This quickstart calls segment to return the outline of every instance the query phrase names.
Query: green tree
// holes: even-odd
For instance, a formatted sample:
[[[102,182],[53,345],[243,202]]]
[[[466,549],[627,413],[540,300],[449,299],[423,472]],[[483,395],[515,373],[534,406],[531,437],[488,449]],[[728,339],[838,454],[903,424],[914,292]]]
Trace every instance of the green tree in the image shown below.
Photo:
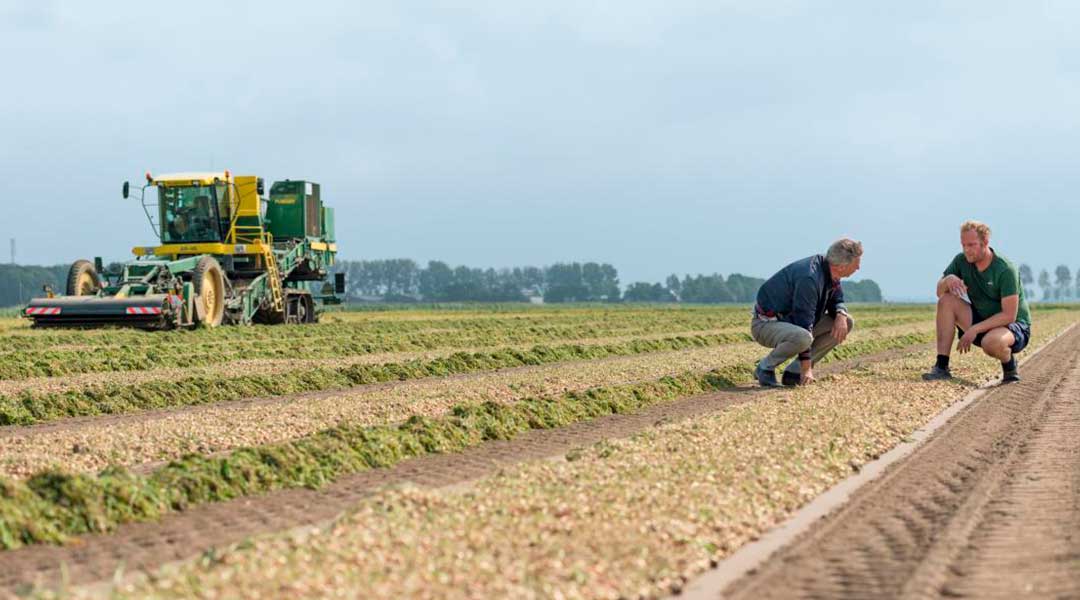
[[[545,302],[553,303],[586,301],[589,297],[589,290],[583,280],[582,273],[582,267],[580,263],[557,263],[547,268],[546,275],[547,288],[544,295]]]
[[[666,280],[666,287],[676,298],[681,300],[681,295],[682,291],[681,286],[681,282],[677,275],[671,273]]]
[[[1038,285],[1043,291],[1042,301],[1046,301],[1051,299],[1052,290],[1053,291],[1049,273],[1045,268],[1040,273],[1038,280]]]
[[[694,277],[686,276],[681,285],[682,301],[690,303],[720,303],[735,302],[736,298],[728,284],[721,275],[716,274],[710,275],[698,275]]]
[[[588,262],[581,266],[581,279],[587,289],[587,299],[591,301],[619,301],[619,291],[617,271],[609,264],[600,264],[593,262]]]
[[[658,283],[652,284],[644,282],[635,282],[629,286],[622,296],[623,300],[627,302],[674,302],[675,298],[668,289]]]
[[[1033,291],[1031,286],[1034,284],[1034,279],[1033,272],[1030,266],[1026,264],[1021,264],[1019,267],[1019,274],[1020,280],[1025,292],[1025,297],[1032,297]]]
[[[1066,265],[1060,265],[1055,269],[1056,281],[1055,297],[1060,300],[1068,299],[1071,295],[1073,281],[1071,272]]]
[[[766,281],[763,279],[751,277],[736,273],[729,276],[727,280],[727,284],[735,298],[735,302],[748,303],[752,303],[756,301],[757,290]]]
[[[443,261],[429,261],[427,267],[419,273],[419,293],[424,300],[430,302],[444,302],[448,300],[447,292],[454,279],[453,270]]]
[[[850,302],[862,302],[877,303],[882,302],[882,294],[880,288],[877,283],[868,279],[855,281],[851,280],[842,282],[842,288],[844,292],[845,301]]]

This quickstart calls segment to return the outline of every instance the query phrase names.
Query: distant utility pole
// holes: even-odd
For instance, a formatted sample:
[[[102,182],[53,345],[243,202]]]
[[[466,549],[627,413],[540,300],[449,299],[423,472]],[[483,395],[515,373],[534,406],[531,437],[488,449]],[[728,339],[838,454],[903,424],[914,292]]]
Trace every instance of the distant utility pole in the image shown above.
[[[10,242],[10,249],[11,263],[13,266],[16,262],[16,239],[11,237]]]

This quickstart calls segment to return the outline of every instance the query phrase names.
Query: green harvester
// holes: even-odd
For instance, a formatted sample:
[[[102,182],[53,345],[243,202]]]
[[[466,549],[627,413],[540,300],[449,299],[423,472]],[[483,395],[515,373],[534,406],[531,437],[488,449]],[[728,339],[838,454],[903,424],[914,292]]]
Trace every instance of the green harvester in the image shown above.
[[[228,170],[221,172],[180,173],[160,176],[145,175],[147,183],[136,191],[160,245],[133,247],[134,259],[123,264],[118,272],[105,273],[100,259],[74,261],[69,271],[65,295],[57,295],[47,288],[45,297],[33,299],[23,313],[37,326],[86,326],[111,324],[152,329],[260,323],[314,323],[323,304],[337,304],[344,289],[344,274],[336,273],[332,286],[327,278],[336,256],[333,209],[322,204],[320,184],[299,179],[274,182],[265,198],[263,179],[255,176],[233,176]],[[132,196],[130,183],[123,183],[123,198]]]

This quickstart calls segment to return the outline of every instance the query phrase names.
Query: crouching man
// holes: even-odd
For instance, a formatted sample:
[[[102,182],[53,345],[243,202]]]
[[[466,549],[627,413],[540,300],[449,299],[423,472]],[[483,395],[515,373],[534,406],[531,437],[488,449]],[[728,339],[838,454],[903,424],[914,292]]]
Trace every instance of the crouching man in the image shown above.
[[[959,337],[957,351],[967,353],[973,345],[981,347],[984,353],[999,360],[1002,365],[1004,383],[1019,381],[1015,354],[1023,350],[1030,340],[1030,313],[1016,267],[990,247],[990,227],[977,221],[967,221],[961,227],[962,250],[947,267],[937,285],[937,364],[922,377],[927,380],[947,379],[951,377],[949,365],[954,329]]]
[[[844,305],[840,279],[851,276],[861,267],[862,243],[849,239],[840,239],[832,244],[825,255],[814,255],[789,264],[766,281],[759,289],[751,323],[751,335],[756,342],[774,350],[758,362],[755,372],[756,379],[764,387],[778,387],[775,369],[786,360],[797,357],[785,370],[782,377],[783,385],[804,385],[814,381],[813,366],[847,337],[854,324]]]

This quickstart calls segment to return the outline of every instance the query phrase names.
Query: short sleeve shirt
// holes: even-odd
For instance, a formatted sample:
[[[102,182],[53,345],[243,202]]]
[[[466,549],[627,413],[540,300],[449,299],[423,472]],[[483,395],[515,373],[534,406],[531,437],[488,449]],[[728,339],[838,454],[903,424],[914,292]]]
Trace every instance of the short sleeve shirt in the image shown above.
[[[983,320],[1001,312],[1001,298],[1013,295],[1019,295],[1019,304],[1016,321],[1030,326],[1030,312],[1020,280],[1018,270],[1011,262],[995,252],[993,260],[986,270],[980,272],[974,264],[968,263],[963,253],[958,254],[944,271],[944,275],[955,275],[963,280],[968,289],[968,295],[976,312]]]

